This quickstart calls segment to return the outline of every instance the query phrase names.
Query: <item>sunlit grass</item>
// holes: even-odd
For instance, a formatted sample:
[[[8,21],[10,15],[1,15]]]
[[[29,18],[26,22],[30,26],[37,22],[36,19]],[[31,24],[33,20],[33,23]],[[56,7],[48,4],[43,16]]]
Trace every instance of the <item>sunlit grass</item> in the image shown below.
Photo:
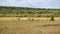
[[[38,20],[31,21],[29,20],[20,20],[14,19],[16,20],[13,19],[12,21],[12,18],[9,18],[11,20],[7,20],[5,19],[9,19],[7,18],[4,19],[6,20],[1,20],[0,18],[0,34],[60,34],[60,26],[54,26],[42,27],[42,25],[51,24],[60,24],[60,21],[50,21]],[[41,19],[42,19],[42,18],[41,17]]]

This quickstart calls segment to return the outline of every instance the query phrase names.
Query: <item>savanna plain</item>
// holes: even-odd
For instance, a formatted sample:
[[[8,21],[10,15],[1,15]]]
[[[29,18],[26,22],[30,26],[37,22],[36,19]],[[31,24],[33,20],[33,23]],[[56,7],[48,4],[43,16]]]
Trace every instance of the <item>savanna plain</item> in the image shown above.
[[[50,21],[50,18],[34,18],[34,20],[30,20],[26,18],[18,18],[20,19],[19,21],[17,17],[0,17],[0,34],[60,34],[60,25],[57,24],[60,24],[60,17],[53,18],[56,20],[54,21]],[[58,25],[53,25],[56,24]],[[52,25],[51,26],[51,24],[52,24]]]

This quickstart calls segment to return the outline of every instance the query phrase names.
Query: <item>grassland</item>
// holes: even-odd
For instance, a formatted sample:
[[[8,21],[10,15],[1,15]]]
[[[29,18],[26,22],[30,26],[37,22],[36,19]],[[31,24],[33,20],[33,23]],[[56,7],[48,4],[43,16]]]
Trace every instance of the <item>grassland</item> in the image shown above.
[[[35,8],[21,7],[10,7],[4,6],[0,6],[0,34],[60,34],[60,9],[53,9],[39,8]],[[50,21],[50,20],[53,16],[55,21]],[[32,18],[34,19],[29,19]],[[51,18],[50,19],[50,17],[51,17]],[[51,26],[51,24],[52,24],[52,25]]]
[[[30,21],[32,20],[27,20],[27,18],[22,18],[19,20],[18,21],[16,17],[1,17],[0,20],[0,34],[60,34],[60,26],[51,26],[43,27],[43,25],[52,24],[60,24],[60,17],[57,18],[56,16],[55,21],[49,21],[50,18],[49,17],[47,21],[47,18],[41,18],[37,19],[39,18],[33,18],[37,20]]]

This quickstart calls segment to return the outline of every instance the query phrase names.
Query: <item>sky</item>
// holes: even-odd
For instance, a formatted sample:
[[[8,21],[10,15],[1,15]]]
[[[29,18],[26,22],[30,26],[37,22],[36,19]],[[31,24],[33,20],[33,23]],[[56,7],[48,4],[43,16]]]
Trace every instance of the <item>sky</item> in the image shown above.
[[[38,8],[60,8],[60,0],[0,0],[0,6],[12,6],[21,7],[25,7]]]

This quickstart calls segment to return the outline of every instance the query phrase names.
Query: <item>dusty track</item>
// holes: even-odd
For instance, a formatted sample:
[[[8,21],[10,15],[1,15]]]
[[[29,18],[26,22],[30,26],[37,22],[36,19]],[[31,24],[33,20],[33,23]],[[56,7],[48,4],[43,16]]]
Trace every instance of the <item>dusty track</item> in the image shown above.
[[[45,24],[40,26],[44,27],[55,26],[60,26],[60,24]]]

